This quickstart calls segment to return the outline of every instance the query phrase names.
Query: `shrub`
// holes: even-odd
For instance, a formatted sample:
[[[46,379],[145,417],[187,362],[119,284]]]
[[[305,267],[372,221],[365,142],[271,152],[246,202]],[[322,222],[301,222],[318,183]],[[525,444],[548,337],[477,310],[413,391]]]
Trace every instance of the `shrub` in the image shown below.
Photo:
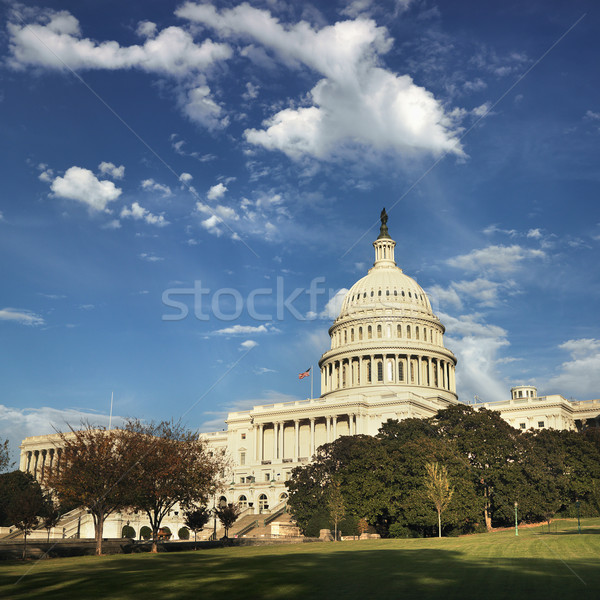
[[[140,531],[140,535],[142,539],[147,540],[151,538],[152,536],[152,530],[147,526],[143,526]]]
[[[125,525],[122,530],[122,538],[128,538],[135,539],[136,535],[136,533],[132,526],[126,525]]]
[[[182,540],[189,540],[190,534],[189,528],[183,527],[179,529],[178,534],[178,538]]]
[[[399,523],[393,523],[389,528],[389,537],[394,538],[406,538],[413,537],[413,532],[407,527]]]

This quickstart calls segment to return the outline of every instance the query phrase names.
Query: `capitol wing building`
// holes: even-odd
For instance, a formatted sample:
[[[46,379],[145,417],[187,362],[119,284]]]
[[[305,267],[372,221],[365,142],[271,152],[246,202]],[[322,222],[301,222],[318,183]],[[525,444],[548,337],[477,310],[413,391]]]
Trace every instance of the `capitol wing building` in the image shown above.
[[[225,486],[215,503],[239,503],[251,528],[257,526],[250,516],[262,513],[277,516],[283,511],[287,498],[285,483],[294,467],[308,463],[319,446],[345,435],[363,434],[376,435],[381,425],[389,419],[426,418],[451,405],[458,403],[455,384],[456,357],[444,345],[444,326],[432,311],[428,297],[420,286],[397,266],[394,257],[395,242],[388,234],[387,217],[384,209],[379,237],[374,241],[375,259],[372,269],[346,293],[339,315],[329,330],[332,345],[320,358],[321,394],[320,398],[255,406],[251,410],[228,413],[225,431],[201,434],[213,452],[223,452],[231,458],[232,466]],[[503,402],[473,405],[500,411],[503,418],[516,428],[582,429],[599,423],[600,400],[573,402],[559,395],[539,396],[534,386],[517,386],[511,390],[511,398]],[[20,468],[40,478],[46,468],[51,468],[61,439],[56,435],[29,437],[22,442]],[[119,515],[106,524],[106,531],[114,529],[117,538],[127,515]],[[177,528],[183,521],[177,510],[166,522]],[[245,525],[237,533],[245,535]]]

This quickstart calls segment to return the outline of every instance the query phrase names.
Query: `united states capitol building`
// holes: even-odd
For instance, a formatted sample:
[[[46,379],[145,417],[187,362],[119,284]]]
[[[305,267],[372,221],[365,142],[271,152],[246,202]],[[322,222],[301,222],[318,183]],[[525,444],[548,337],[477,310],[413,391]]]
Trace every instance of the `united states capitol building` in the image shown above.
[[[228,413],[225,431],[201,434],[213,452],[223,451],[230,457],[232,466],[226,482],[215,502],[238,503],[246,515],[279,514],[285,505],[287,494],[285,483],[294,467],[308,463],[318,447],[342,436],[358,434],[375,435],[387,419],[426,418],[447,407],[459,403],[455,382],[456,357],[444,344],[445,327],[433,312],[428,298],[423,289],[396,264],[394,256],[395,242],[388,233],[385,209],[382,213],[380,233],[374,243],[375,261],[368,273],[351,287],[344,299],[340,313],[330,328],[331,347],[320,358],[321,395],[317,398],[255,406],[250,410]],[[516,428],[583,429],[591,420],[597,424],[600,413],[600,400],[575,402],[558,395],[538,397],[536,387],[519,386],[512,389],[510,399],[497,403],[473,405],[500,411],[503,418]],[[56,435],[26,438],[22,443],[20,469],[38,475],[48,464],[55,451]]]

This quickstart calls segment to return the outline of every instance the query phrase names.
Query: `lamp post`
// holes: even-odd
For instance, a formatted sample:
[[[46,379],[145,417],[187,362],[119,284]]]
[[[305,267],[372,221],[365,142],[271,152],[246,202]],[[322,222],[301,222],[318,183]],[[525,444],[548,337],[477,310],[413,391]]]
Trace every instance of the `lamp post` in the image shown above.
[[[514,505],[515,509],[515,536],[518,536],[518,502],[515,501]]]
[[[576,508],[578,524],[578,533],[581,534],[580,515],[580,503],[578,499],[577,499],[575,504]]]

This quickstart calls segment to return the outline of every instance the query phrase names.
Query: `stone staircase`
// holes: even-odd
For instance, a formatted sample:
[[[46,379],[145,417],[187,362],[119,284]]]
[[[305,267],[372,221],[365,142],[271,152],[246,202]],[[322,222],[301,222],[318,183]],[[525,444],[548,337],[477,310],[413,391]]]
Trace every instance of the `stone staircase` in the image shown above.
[[[92,518],[85,508],[80,507],[68,512],[61,516],[60,520],[56,526],[50,530],[50,539],[63,538],[76,538],[79,526],[79,520],[81,517],[81,524],[84,525],[87,520]],[[42,525],[30,532],[28,539],[47,538],[47,531]],[[23,534],[21,530],[15,529],[16,530],[2,538],[4,541],[15,540],[23,539]]]

